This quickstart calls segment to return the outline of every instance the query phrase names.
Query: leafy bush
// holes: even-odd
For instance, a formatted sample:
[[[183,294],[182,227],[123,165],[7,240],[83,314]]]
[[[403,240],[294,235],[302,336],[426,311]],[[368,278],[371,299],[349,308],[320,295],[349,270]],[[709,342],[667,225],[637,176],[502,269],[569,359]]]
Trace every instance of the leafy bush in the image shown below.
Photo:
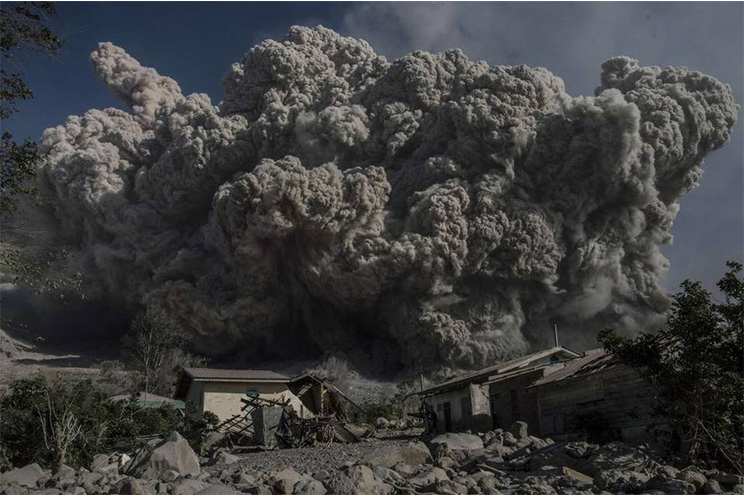
[[[698,282],[686,281],[682,283],[682,291],[675,295],[673,305],[667,320],[667,329],[655,334],[642,334],[632,339],[620,337],[612,330],[601,331],[599,338],[605,348],[623,362],[638,369],[657,389],[658,395],[655,407],[659,414],[667,419],[680,441],[680,449],[687,462],[712,462],[743,474],[744,470],[744,280],[741,276],[742,265],[735,262],[728,262],[729,270],[718,284],[724,302],[716,303],[710,293]]]
[[[75,466],[85,465],[95,454],[134,450],[143,439],[164,436],[173,430],[180,431],[195,450],[199,450],[205,435],[215,428],[218,418],[209,412],[201,413],[189,408],[185,414],[166,405],[159,408],[145,408],[131,401],[112,402],[91,380],[75,382],[48,381],[39,377],[12,382],[8,393],[0,399],[0,466],[0,470],[35,462],[53,466],[63,463]],[[54,441],[53,426],[64,418],[80,431],[63,449]],[[64,417],[60,412],[67,412]]]

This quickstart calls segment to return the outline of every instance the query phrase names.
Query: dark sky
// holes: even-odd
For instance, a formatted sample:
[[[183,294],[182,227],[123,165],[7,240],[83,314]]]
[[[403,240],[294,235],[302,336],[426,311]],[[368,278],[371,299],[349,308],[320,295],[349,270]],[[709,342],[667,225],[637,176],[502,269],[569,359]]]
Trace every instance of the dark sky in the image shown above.
[[[438,51],[459,46],[472,58],[483,59],[492,64],[523,64],[544,66],[563,79],[570,95],[591,94],[599,82],[600,64],[611,56],[626,55],[639,59],[642,65],[683,65],[710,74],[731,85],[738,103],[744,102],[744,6],[741,2],[633,3],[374,3],[119,3],[61,3],[54,25],[67,41],[60,55],[52,59],[41,56],[18,61],[37,97],[21,106],[22,112],[2,126],[19,137],[39,137],[44,128],[62,123],[68,114],[81,114],[88,109],[120,105],[94,75],[87,58],[98,41],[110,41],[122,47],[141,62],[178,81],[185,93],[204,92],[217,103],[223,95],[219,82],[222,73],[256,43],[266,38],[281,39],[291,24],[324,25],[343,34],[366,39],[380,53],[392,58],[416,49]],[[744,248],[744,141],[741,110],[733,138],[727,147],[710,155],[701,186],[682,201],[681,211],[673,228],[674,244],[663,249],[672,264],[664,286],[675,291],[683,278],[701,279],[710,289],[723,272],[726,259],[742,260]]]

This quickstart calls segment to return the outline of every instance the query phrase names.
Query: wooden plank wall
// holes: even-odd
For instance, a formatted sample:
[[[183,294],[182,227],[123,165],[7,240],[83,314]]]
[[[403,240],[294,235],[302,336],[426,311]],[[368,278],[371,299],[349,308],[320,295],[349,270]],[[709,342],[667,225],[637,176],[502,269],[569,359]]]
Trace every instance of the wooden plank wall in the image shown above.
[[[593,415],[598,416],[608,423],[610,429],[616,430],[622,438],[634,437],[647,426],[664,421],[654,416],[651,407],[655,393],[653,387],[631,368],[621,365],[615,365],[589,374],[538,386],[538,398],[540,413],[540,430],[542,435],[576,434],[585,431],[586,426],[580,424],[581,415]]]

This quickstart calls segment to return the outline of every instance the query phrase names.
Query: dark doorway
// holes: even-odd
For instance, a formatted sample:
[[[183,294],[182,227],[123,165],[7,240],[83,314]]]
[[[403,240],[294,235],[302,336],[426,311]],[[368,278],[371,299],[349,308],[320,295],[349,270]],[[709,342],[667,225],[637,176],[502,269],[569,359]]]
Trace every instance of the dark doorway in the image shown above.
[[[451,403],[446,401],[443,405],[443,412],[445,427],[445,432],[449,432],[452,430]]]
[[[497,394],[490,396],[490,404],[492,416],[493,429],[503,428],[501,417],[501,403],[500,396]]]

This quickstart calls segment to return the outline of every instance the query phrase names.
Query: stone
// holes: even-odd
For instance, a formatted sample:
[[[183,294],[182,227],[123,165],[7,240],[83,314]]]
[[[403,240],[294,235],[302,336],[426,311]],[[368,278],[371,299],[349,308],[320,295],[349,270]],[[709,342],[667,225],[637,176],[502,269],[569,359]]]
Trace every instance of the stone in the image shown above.
[[[387,429],[390,427],[390,423],[386,418],[382,417],[378,417],[375,421],[374,424],[377,429],[382,430]]]
[[[389,481],[398,482],[404,478],[397,472],[389,468],[382,466],[376,465],[371,467],[374,474],[381,479]]]
[[[95,494],[101,492],[97,485],[102,480],[103,476],[102,474],[95,472],[85,472],[79,474],[76,479],[76,483],[81,486],[82,486],[86,493],[91,494]]]
[[[182,476],[194,476],[200,474],[199,458],[184,438],[178,433],[174,431],[165,439],[156,444],[149,443],[138,451],[134,458],[125,465],[122,470],[124,474],[140,478],[157,479],[167,470],[174,470]]]
[[[174,470],[165,470],[161,475],[161,479],[166,482],[173,482],[177,480],[180,476],[179,472],[178,472]]]
[[[599,473],[594,477],[594,483],[600,489],[616,493],[618,492],[629,493],[639,493],[649,480],[649,476],[639,472],[619,470],[607,470]]]
[[[713,495],[722,494],[723,490],[717,480],[711,479],[707,480],[702,489],[702,493],[708,495]]]
[[[348,469],[347,474],[355,487],[356,491],[354,494],[383,494],[378,487],[378,480],[370,468],[364,465],[356,465]]]
[[[648,460],[646,455],[640,452],[636,449],[620,442],[611,442],[600,447],[589,455],[588,460],[583,466],[585,468],[573,467],[591,476],[603,470],[613,470],[640,471],[646,464]]]
[[[528,430],[528,423],[521,421],[517,421],[510,426],[509,431],[515,438],[519,440],[524,439],[529,437]]]
[[[587,475],[572,469],[564,466],[560,470],[562,474],[570,478],[579,482],[585,483],[589,483],[589,484],[593,483],[593,478],[588,476]]]
[[[76,471],[72,468],[66,465],[62,465],[58,471],[52,476],[47,485],[51,484],[58,488],[64,489],[75,484],[76,480]]]
[[[227,485],[221,484],[212,484],[194,494],[199,495],[229,495],[240,494],[231,487]]]
[[[695,470],[688,468],[679,473],[678,478],[694,485],[697,491],[701,490],[707,480],[707,477],[701,473]]]
[[[118,485],[118,489],[117,494],[124,495],[142,495],[151,494],[153,491],[148,491],[144,485],[138,480],[132,477],[125,477]]]
[[[32,494],[41,495],[58,495],[63,494],[59,489],[55,488],[49,488],[37,491],[36,491]]]
[[[670,478],[665,473],[660,473],[649,480],[646,485],[646,489],[658,490],[668,494],[695,494],[696,490],[694,485],[684,481]]]
[[[744,495],[744,484],[737,484],[732,488],[732,492],[733,494]]]
[[[448,452],[466,450],[475,450],[484,448],[483,442],[481,438],[475,435],[463,433],[446,433],[433,438],[429,443],[433,451],[437,445],[442,444],[446,446]]]
[[[436,494],[447,494],[451,495],[464,494],[468,494],[468,488],[465,486],[456,482],[448,480],[438,482],[434,490]],[[491,494],[497,494],[496,492]]]
[[[28,488],[19,485],[15,483],[11,483],[6,485],[0,483],[0,494],[5,495],[22,495],[29,494]]]
[[[255,478],[248,474],[240,471],[234,473],[231,478],[231,479],[234,484],[247,485],[251,485],[255,484]]]
[[[668,465],[663,465],[659,470],[659,472],[663,474],[668,478],[673,479],[677,479],[680,473],[680,470],[672,466]]]
[[[260,495],[269,495],[273,494],[270,487],[264,484],[257,484],[247,489],[247,494]]]
[[[447,456],[440,458],[435,461],[435,465],[445,470],[449,469],[457,465],[457,464],[451,457]]]
[[[294,490],[294,494],[327,495],[327,490],[324,485],[320,481],[316,480],[310,480],[308,481],[302,481],[298,482]]]
[[[269,473],[269,480],[273,481],[272,485],[277,490],[279,494],[292,494],[294,487],[303,478],[298,472],[291,468],[286,468],[275,472],[273,471]]]
[[[409,477],[414,475],[418,470],[416,466],[411,465],[401,462],[393,466],[393,470],[394,470],[403,477]]]
[[[184,479],[183,481],[178,483],[173,487],[172,492],[173,495],[192,495],[197,493],[202,490],[206,489],[209,485],[207,483],[193,479]]]
[[[431,453],[424,443],[418,441],[414,441],[401,445],[391,445],[380,447],[373,451],[362,459],[361,463],[369,465],[376,465],[390,468],[399,463],[414,465],[420,465],[432,462]]]
[[[40,465],[36,463],[32,463],[21,468],[15,469],[0,475],[0,485],[9,485],[13,484],[21,487],[32,488],[36,488],[39,482],[49,477],[49,473],[40,467]]]
[[[445,471],[437,466],[424,469],[408,480],[409,483],[417,487],[426,487],[442,481],[450,480]]]
[[[218,450],[209,458],[208,465],[232,465],[238,463],[241,459],[240,457],[227,452],[223,450]]]

